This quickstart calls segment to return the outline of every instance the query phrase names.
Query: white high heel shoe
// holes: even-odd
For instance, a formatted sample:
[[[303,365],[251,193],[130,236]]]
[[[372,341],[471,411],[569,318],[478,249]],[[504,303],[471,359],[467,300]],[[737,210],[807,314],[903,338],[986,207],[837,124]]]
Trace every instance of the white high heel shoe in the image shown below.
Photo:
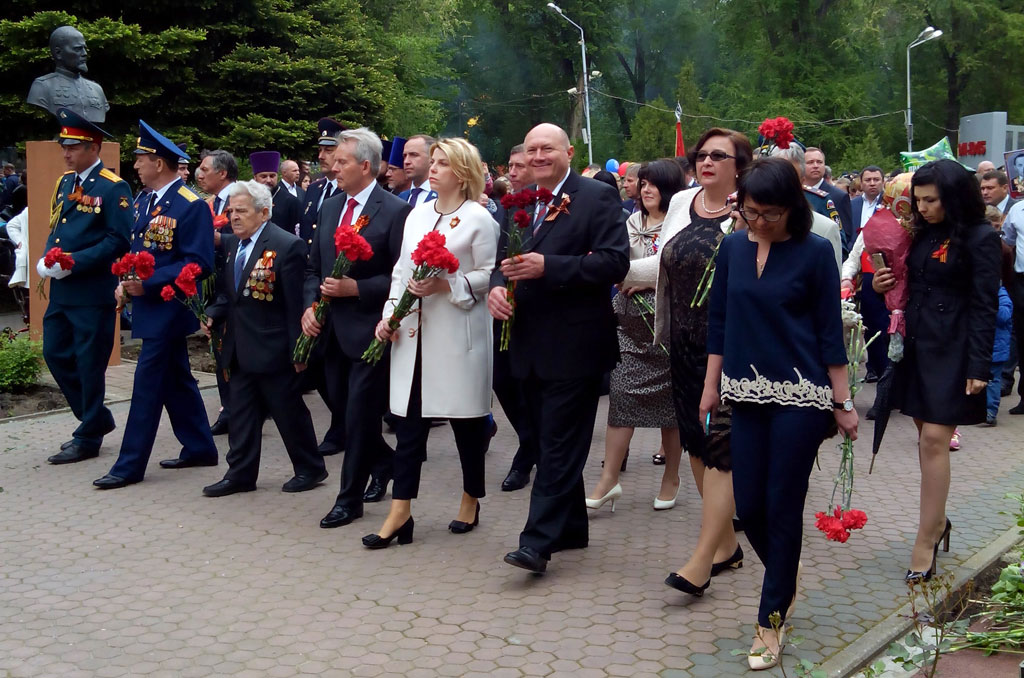
[[[778,639],[779,652],[773,654],[767,648],[767,642],[765,648],[747,656],[748,666],[752,671],[758,671],[773,668],[779,664],[781,652],[785,641],[785,631],[780,628]],[[765,629],[758,627],[758,638],[763,644],[764,642],[760,635]]]
[[[599,509],[606,503],[610,501],[611,503],[611,512],[615,512],[615,504],[617,499],[621,498],[622,494],[621,484],[618,483],[613,487],[602,497],[598,499],[586,499],[586,505],[588,509]]]
[[[653,502],[653,506],[654,510],[668,510],[673,508],[676,504],[679,491],[678,486],[676,493],[671,500],[662,500],[657,497],[656,496]]]

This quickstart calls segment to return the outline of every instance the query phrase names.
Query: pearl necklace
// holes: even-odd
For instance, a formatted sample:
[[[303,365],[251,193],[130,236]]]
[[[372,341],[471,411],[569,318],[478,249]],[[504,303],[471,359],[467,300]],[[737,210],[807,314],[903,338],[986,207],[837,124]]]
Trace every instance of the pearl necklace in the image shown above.
[[[715,214],[719,213],[723,211],[729,207],[728,200],[723,207],[715,210],[712,210],[707,207],[705,200],[705,192],[706,191],[702,190],[700,196],[701,201],[701,205],[704,211],[709,214]]]

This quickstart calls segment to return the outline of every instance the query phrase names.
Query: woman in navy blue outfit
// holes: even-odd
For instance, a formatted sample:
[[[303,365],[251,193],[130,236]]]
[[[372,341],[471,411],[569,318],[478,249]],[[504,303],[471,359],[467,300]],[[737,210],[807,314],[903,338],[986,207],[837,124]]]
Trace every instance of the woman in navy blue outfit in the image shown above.
[[[772,629],[770,616],[777,611],[784,622],[792,613],[795,601],[802,534],[802,518],[809,477],[817,452],[834,419],[840,430],[856,438],[857,414],[850,399],[841,317],[839,278],[830,242],[810,233],[813,216],[795,168],[783,159],[758,159],[740,177],[738,195],[739,212],[748,228],[722,239],[709,305],[708,364],[700,410],[701,421],[718,409],[721,399],[733,404],[731,447],[736,509],[747,536],[765,568],[755,639],[747,662],[754,671],[777,665],[781,640]]]
[[[986,416],[985,388],[989,375],[998,304],[1001,253],[998,234],[984,218],[984,203],[975,177],[953,160],[938,160],[922,166],[912,177],[912,207],[915,235],[907,257],[909,291],[904,358],[896,364],[892,393],[892,405],[913,418],[918,429],[921,478],[919,527],[906,580],[910,583],[929,580],[935,572],[938,545],[943,540],[948,551],[951,525],[944,512],[950,483],[949,440],[956,426],[982,423]],[[871,286],[882,294],[896,283],[890,269],[877,270]]]

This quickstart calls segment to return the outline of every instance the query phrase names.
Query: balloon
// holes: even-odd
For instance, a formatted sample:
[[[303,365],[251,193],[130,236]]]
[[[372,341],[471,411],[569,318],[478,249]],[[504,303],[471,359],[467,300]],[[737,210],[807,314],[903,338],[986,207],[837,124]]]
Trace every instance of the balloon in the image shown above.
[[[605,165],[605,169],[609,172],[613,173],[617,172],[620,166],[619,162],[613,158],[607,160]]]
[[[617,171],[617,175],[625,177],[627,170],[631,163],[626,162],[618,166]]]
[[[901,152],[900,155],[902,166],[905,171],[912,171],[931,161],[942,159],[947,159],[958,160],[953,153],[948,137],[944,138],[932,146],[919,152]]]

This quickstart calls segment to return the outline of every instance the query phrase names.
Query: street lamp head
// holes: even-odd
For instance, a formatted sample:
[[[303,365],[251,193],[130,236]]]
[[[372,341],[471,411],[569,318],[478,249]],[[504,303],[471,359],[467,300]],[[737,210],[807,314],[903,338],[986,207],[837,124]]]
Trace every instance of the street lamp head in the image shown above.
[[[563,13],[560,7],[554,3],[550,2],[546,4],[548,8],[549,8],[553,11],[561,15]]]
[[[916,39],[917,40],[924,40],[929,38],[934,33],[936,29],[932,26],[928,26],[920,32]]]

